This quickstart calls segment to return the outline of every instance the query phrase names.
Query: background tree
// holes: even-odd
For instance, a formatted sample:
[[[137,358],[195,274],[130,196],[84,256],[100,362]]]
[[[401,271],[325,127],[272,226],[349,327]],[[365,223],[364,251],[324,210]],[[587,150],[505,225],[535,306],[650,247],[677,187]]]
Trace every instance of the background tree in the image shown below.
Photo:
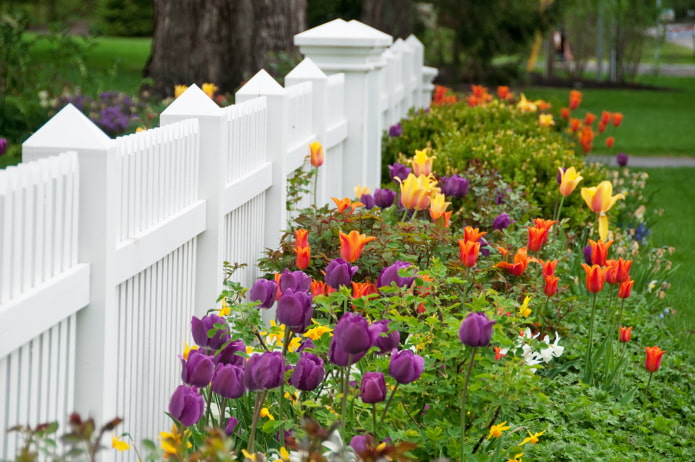
[[[154,79],[154,93],[171,96],[175,84],[213,82],[224,91],[233,91],[245,80],[258,70],[267,66],[271,57],[277,59],[278,55],[294,53],[293,35],[305,29],[306,0],[154,0],[154,29],[151,54],[144,72],[145,76]]]

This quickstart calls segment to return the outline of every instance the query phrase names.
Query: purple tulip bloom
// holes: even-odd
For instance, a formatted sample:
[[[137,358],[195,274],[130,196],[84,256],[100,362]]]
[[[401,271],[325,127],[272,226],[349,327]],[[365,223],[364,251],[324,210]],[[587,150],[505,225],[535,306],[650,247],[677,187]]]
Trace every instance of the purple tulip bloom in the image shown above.
[[[378,332],[378,336],[374,345],[380,349],[375,353],[379,354],[386,354],[392,351],[393,349],[398,347],[400,340],[400,332],[395,330],[389,333],[388,323],[389,324],[391,320],[380,320],[371,324],[370,329],[371,331]]]
[[[413,284],[415,277],[403,277],[398,274],[401,269],[409,267],[411,263],[403,261],[396,261],[396,262],[382,270],[377,280],[377,287],[379,288],[391,286],[393,282],[399,287],[409,287]]]
[[[359,202],[361,202],[366,210],[371,210],[375,205],[375,201],[374,197],[370,194],[362,194],[360,198]]]
[[[383,189],[379,188],[374,191],[374,195],[375,205],[381,208],[387,208],[393,205],[396,196],[396,192],[390,189]]]
[[[419,378],[422,374],[424,369],[424,359],[420,356],[415,354],[409,350],[403,350],[399,352],[395,350],[392,354],[389,366],[389,374],[400,384],[407,384],[412,382]]]
[[[310,286],[312,279],[306,273],[299,271],[290,272],[289,269],[285,269],[280,277],[279,284],[281,292],[284,292],[289,289],[299,290],[308,292],[310,290]]]
[[[7,139],[3,138],[0,138],[0,156],[6,153],[8,147],[8,143]]]
[[[245,368],[244,383],[248,390],[253,391],[265,390],[279,387],[283,383],[285,369],[284,364],[284,360],[280,352],[265,352],[261,354],[255,354],[248,358]]]
[[[351,355],[348,353],[337,347],[336,342],[332,340],[329,347],[328,360],[333,364],[338,366],[345,367],[354,364],[367,354],[363,353]]]
[[[402,181],[404,181],[412,171],[412,169],[402,164],[398,163],[393,164],[388,166],[391,178],[395,182],[397,177]]]
[[[192,333],[193,338],[196,344],[211,351],[216,351],[231,339],[227,322],[221,317],[215,314],[205,315],[202,319],[193,316],[191,321]],[[209,336],[210,330],[215,330],[213,335]]]
[[[258,308],[262,308],[267,309],[272,307],[275,301],[275,297],[277,289],[277,285],[275,281],[273,281],[262,278],[256,281],[249,293],[249,300],[259,302]]]
[[[390,127],[389,130],[389,136],[394,137],[399,137],[402,135],[403,131],[400,122],[398,122]]]
[[[619,152],[616,157],[616,161],[619,166],[623,167],[627,165],[629,158],[627,154],[620,152]]]
[[[338,290],[341,286],[350,287],[352,278],[357,271],[359,267],[350,265],[350,263],[341,258],[336,258],[327,265],[325,272],[325,281],[327,285],[334,289]]]
[[[348,354],[356,355],[360,354],[364,354],[374,345],[376,338],[379,334],[378,332],[370,332],[368,322],[365,318],[358,314],[348,312],[344,314],[336,325],[332,341],[336,343],[336,348]]]
[[[503,230],[507,228],[512,222],[511,218],[504,212],[501,212],[494,220],[492,226],[493,230]]]
[[[223,397],[234,399],[242,397],[246,390],[244,383],[244,368],[239,366],[228,364],[220,364],[217,368],[214,376],[212,380],[212,391]]]
[[[225,434],[228,436],[232,436],[239,422],[237,418],[233,416],[231,416],[227,421],[226,425],[225,426]]]
[[[484,256],[484,257],[488,257],[490,254],[490,246],[488,242],[483,238],[485,237],[480,237],[482,238],[479,238],[478,242],[480,242],[480,254]]]
[[[372,446],[372,441],[371,436],[359,435],[355,435],[352,439],[349,444],[352,449],[354,450],[357,455],[360,455],[366,453],[367,449]]]
[[[183,382],[187,384],[202,388],[206,387],[212,379],[214,372],[214,363],[212,358],[200,350],[190,350],[187,361],[181,357],[182,365],[182,373],[181,377]]]
[[[439,185],[442,194],[446,196],[462,198],[466,196],[469,190],[470,184],[469,180],[466,179],[455,173],[454,175],[446,177],[441,177],[439,181]]]
[[[365,372],[362,377],[362,380],[360,388],[360,397],[364,403],[370,404],[384,401],[386,397],[386,387],[384,374],[380,372]]]
[[[473,347],[481,347],[489,345],[492,333],[492,328],[496,321],[490,320],[483,312],[471,312],[463,321],[458,333],[460,341],[465,345]]]
[[[592,258],[593,251],[590,245],[586,245],[583,249],[584,260],[586,264],[591,265],[593,261]]]
[[[307,350],[311,350],[315,349],[315,346],[312,339],[310,338],[304,338],[301,342],[300,346],[297,350],[298,352],[302,352]]]
[[[204,399],[195,387],[189,387],[185,385],[179,385],[171,397],[168,409],[169,413],[184,426],[189,426],[193,425],[199,420],[203,413],[204,405]]]
[[[558,169],[558,173],[556,179],[558,184],[561,184],[562,174],[567,171],[567,168],[565,167],[559,167]]]
[[[295,366],[291,376],[289,382],[298,389],[304,391],[311,391],[317,388],[323,379],[324,375],[324,361],[312,353],[303,353]]]
[[[278,300],[276,316],[279,322],[285,325],[289,329],[296,333],[303,333],[311,322],[311,317],[313,313],[312,299],[309,293],[301,290],[287,289],[282,294]]]

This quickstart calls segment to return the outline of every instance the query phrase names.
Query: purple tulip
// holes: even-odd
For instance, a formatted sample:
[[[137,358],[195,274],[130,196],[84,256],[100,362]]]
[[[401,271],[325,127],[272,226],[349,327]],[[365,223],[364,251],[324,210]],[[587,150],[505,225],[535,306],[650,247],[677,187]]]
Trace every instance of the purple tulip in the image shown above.
[[[583,248],[583,250],[584,260],[586,264],[591,265],[592,265],[593,261],[592,256],[593,253],[592,248],[589,244]]]
[[[556,179],[558,184],[561,184],[562,176],[563,173],[567,171],[567,168],[565,167],[559,167]]]
[[[8,142],[7,139],[4,138],[0,138],[0,156],[4,154],[7,150],[8,146]]]
[[[246,346],[243,341],[240,339],[231,342],[224,346],[220,352],[214,357],[214,361],[219,364],[232,364],[234,365],[243,366],[245,359],[243,356],[237,355],[238,352],[246,352]]]
[[[232,436],[239,422],[237,418],[233,416],[231,416],[227,421],[225,428],[225,434],[228,436]]]
[[[402,135],[403,131],[400,122],[398,122],[390,127],[389,130],[389,136],[394,137],[399,137]]]
[[[351,266],[350,263],[341,258],[336,258],[329,263],[325,271],[325,281],[327,285],[334,289],[338,290],[341,286],[350,287],[352,278],[359,268],[356,266]]]
[[[303,353],[295,366],[291,376],[289,382],[298,389],[304,391],[311,391],[317,388],[323,379],[324,375],[324,361],[312,353]]]
[[[306,273],[299,271],[290,272],[289,269],[285,269],[280,277],[279,283],[281,292],[284,292],[289,289],[299,290],[308,292],[310,290],[310,286],[312,279]]]
[[[462,323],[458,333],[460,341],[465,345],[473,347],[481,347],[489,345],[492,333],[492,328],[496,321],[490,320],[483,312],[470,312]]]
[[[381,320],[371,324],[370,331],[375,331],[379,333],[374,345],[380,349],[375,353],[379,354],[386,354],[398,347],[400,340],[400,333],[396,330],[389,332],[388,324],[390,323],[390,320]]]
[[[393,205],[396,196],[396,192],[390,189],[383,188],[385,189],[375,189],[374,194],[375,205],[381,208],[387,208]]]
[[[351,355],[337,347],[337,346],[334,340],[332,340],[329,347],[328,360],[333,364],[338,366],[345,367],[354,364],[364,357],[366,353]]]
[[[208,349],[215,352],[231,339],[227,322],[221,317],[217,315],[211,314],[205,316],[201,319],[193,316],[191,322],[193,339],[198,346]],[[210,330],[215,330],[214,335],[209,336]]]
[[[627,154],[620,152],[619,152],[616,157],[616,161],[619,166],[623,167],[627,165],[629,158]]]
[[[402,164],[398,163],[393,164],[388,166],[391,178],[395,182],[397,177],[402,181],[404,181],[412,171],[412,169]]]
[[[375,205],[375,201],[374,197],[370,194],[362,194],[360,198],[359,202],[361,202],[366,210],[371,210]]]
[[[488,257],[490,254],[490,246],[488,242],[483,238],[485,237],[480,237],[478,241],[479,243],[480,241],[480,254],[484,256],[484,257]]]
[[[183,425],[187,427],[196,423],[202,417],[205,402],[203,398],[195,387],[189,387],[185,385],[179,385],[171,397],[168,409],[170,414]]]
[[[313,314],[312,299],[310,294],[304,291],[292,289],[286,289],[282,294],[278,300],[276,316],[279,322],[283,324],[295,333],[303,333],[311,322],[311,317]]]
[[[512,222],[511,218],[504,212],[501,212],[494,220],[492,226],[493,230],[503,230],[507,228]]]
[[[348,312],[344,314],[336,325],[332,341],[336,343],[336,348],[348,354],[356,355],[365,353],[374,345],[376,338],[379,334],[378,332],[370,332],[368,322],[365,318],[358,314]]]
[[[455,173],[454,175],[446,177],[441,177],[439,181],[439,186],[441,190],[441,193],[447,196],[462,198],[466,196],[469,190],[470,184],[469,180]]]
[[[412,382],[419,378],[423,372],[424,368],[424,359],[420,356],[415,354],[409,350],[403,350],[399,352],[394,350],[392,354],[389,366],[389,374],[400,384],[407,384]]]
[[[234,399],[242,397],[246,390],[244,383],[244,368],[239,366],[228,364],[220,364],[217,368],[214,376],[212,380],[212,391],[223,397]]]
[[[244,383],[248,390],[253,391],[265,390],[279,387],[283,383],[285,369],[284,364],[284,360],[280,352],[265,352],[261,354],[255,354],[248,358],[245,368]]]
[[[300,347],[296,350],[299,352],[302,352],[307,350],[311,350],[315,349],[315,346],[312,339],[310,338],[306,338],[302,339]]]
[[[272,307],[275,301],[277,286],[276,282],[262,278],[259,278],[254,284],[249,293],[249,300],[259,302],[258,308],[268,309]]]
[[[352,449],[354,450],[357,455],[365,454],[368,448],[373,445],[371,436],[367,435],[368,436],[362,435],[357,435],[352,438],[349,444]]]
[[[385,400],[386,396],[386,387],[384,374],[380,372],[365,372],[362,377],[362,380],[360,388],[360,396],[363,402],[368,404],[381,402]]]
[[[181,357],[182,365],[182,381],[187,384],[202,388],[206,387],[212,379],[214,372],[214,363],[212,358],[200,350],[190,350],[187,361]]]
[[[379,288],[391,286],[393,282],[399,287],[409,287],[413,284],[415,277],[403,277],[398,274],[400,269],[406,268],[412,265],[408,262],[402,261],[396,261],[396,262],[382,270],[377,280],[377,287]]]

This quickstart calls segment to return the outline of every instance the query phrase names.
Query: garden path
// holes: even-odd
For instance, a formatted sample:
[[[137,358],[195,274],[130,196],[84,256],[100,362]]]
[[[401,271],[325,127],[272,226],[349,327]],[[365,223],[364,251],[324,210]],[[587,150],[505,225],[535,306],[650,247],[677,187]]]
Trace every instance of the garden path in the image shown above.
[[[627,166],[632,167],[656,168],[663,167],[695,167],[695,157],[650,157],[630,156]],[[617,166],[616,160],[615,156],[601,155],[590,155],[586,157],[586,162],[600,162],[613,167]]]

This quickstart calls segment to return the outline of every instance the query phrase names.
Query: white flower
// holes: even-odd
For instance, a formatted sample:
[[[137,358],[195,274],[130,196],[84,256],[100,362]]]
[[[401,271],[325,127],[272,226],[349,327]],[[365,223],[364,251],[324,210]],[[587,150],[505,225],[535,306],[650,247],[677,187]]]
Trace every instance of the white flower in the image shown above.
[[[564,350],[564,347],[558,345],[560,338],[557,332],[555,332],[555,341],[551,344],[547,335],[541,340],[548,345],[548,348],[545,348],[540,351],[540,354],[546,364],[554,357],[558,357],[561,356]]]

